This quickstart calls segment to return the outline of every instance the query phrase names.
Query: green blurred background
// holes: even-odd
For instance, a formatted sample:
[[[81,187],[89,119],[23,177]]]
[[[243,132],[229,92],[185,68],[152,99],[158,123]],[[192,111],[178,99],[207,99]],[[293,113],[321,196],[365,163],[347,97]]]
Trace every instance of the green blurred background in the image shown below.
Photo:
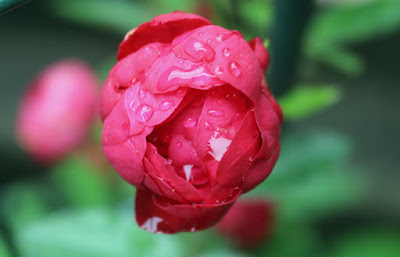
[[[261,256],[292,257],[309,256],[400,257],[400,179],[399,166],[400,120],[398,115],[400,90],[400,1],[396,0],[264,0],[190,0],[130,0],[36,0],[28,2],[0,0],[0,80],[1,84],[0,103],[0,153],[1,165],[0,188],[0,257],[17,256],[29,257],[116,256]],[[134,189],[124,183],[110,167],[95,165],[82,155],[74,154],[57,165],[44,168],[31,161],[15,142],[13,130],[18,101],[29,81],[46,65],[63,58],[78,57],[93,66],[102,82],[115,61],[118,45],[127,31],[159,14],[178,9],[203,15],[214,23],[232,29],[239,29],[247,40],[259,35],[268,46],[271,54],[271,65],[267,75],[270,86],[284,110],[285,122],[282,135],[282,154],[270,178],[245,197],[262,197],[276,201],[277,218],[272,235],[256,248],[247,250],[239,249],[211,229],[197,233],[185,233],[174,236],[154,235],[137,229],[133,216]],[[98,138],[99,124],[95,125],[92,137],[95,145],[100,149]]]

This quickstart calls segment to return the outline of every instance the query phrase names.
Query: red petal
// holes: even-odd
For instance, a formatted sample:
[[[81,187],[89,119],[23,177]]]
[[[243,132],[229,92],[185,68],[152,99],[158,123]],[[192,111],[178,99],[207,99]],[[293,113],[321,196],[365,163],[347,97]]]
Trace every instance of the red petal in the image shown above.
[[[266,71],[269,65],[270,59],[270,58],[269,54],[267,50],[264,46],[262,39],[259,37],[257,37],[253,39],[248,43],[254,52],[259,62],[262,69],[262,70]]]
[[[103,143],[103,149],[108,159],[117,172],[121,175],[121,177],[129,183],[137,186],[141,186],[144,176],[144,171],[142,161],[145,151],[146,145],[145,136],[141,135],[137,135],[127,140],[123,143],[112,145],[108,145]],[[103,140],[104,143],[104,137]]]
[[[204,26],[195,30],[186,38],[173,47],[174,54],[185,60],[193,62],[201,62],[214,74],[221,80],[239,90],[249,97],[254,102],[257,98],[262,77],[262,70],[254,52],[249,45],[240,34],[234,31],[230,31],[218,26],[212,25]],[[194,49],[198,51],[188,51],[188,49]]]
[[[200,16],[192,14],[180,12],[174,12],[169,14],[165,14],[157,16],[150,21],[142,24],[127,33],[124,39],[121,43],[118,51],[117,58],[119,60],[136,51],[145,45],[154,42],[167,43],[171,43],[174,38],[186,32],[202,26],[211,24],[209,21]]]
[[[170,234],[180,232],[191,232],[205,229],[217,223],[225,214],[231,206],[236,198],[226,203],[217,205],[205,204],[175,204],[175,203],[159,197],[146,190],[138,189],[136,193],[136,201],[135,205],[136,221],[141,228],[154,233],[165,233]]]
[[[245,177],[253,158],[255,157],[260,147],[260,134],[255,121],[253,112],[249,111],[243,120],[241,127],[240,127],[227,151],[224,155],[218,167],[217,174],[214,183],[212,186],[212,190],[206,202],[211,203],[225,201],[241,189]]]
[[[270,93],[260,92],[258,101],[256,102],[255,111],[255,115],[258,126],[262,136],[262,145],[260,150],[254,160],[253,164],[249,170],[243,186],[243,191],[246,192],[252,189],[268,177],[278,157],[280,147],[279,143],[280,135],[280,128],[282,121],[282,113],[280,107]]]
[[[148,142],[147,146],[146,157],[154,168],[155,172],[158,177],[163,178],[168,185],[169,185],[169,189],[177,195],[184,201],[188,203],[201,201],[203,199],[202,195],[198,192],[196,188],[186,180],[181,177],[177,175],[173,167],[169,164],[167,160],[157,153],[155,146]],[[170,192],[165,192],[166,196]]]
[[[131,54],[126,58],[120,61],[113,67],[108,76],[103,88],[102,97],[102,108],[101,112],[103,120],[108,116],[113,107],[120,97],[123,90],[131,86],[137,81],[139,80],[140,76],[156,59],[160,54],[162,50],[165,46],[159,43],[152,43],[141,49],[137,52]]]
[[[167,55],[159,57],[146,72],[146,80],[144,86],[148,91],[155,93],[163,93],[176,90],[180,87],[188,87],[203,90],[205,90],[217,85],[223,85],[224,83],[208,69],[206,65],[192,62],[188,60],[183,60],[177,57],[172,53],[167,54]]]

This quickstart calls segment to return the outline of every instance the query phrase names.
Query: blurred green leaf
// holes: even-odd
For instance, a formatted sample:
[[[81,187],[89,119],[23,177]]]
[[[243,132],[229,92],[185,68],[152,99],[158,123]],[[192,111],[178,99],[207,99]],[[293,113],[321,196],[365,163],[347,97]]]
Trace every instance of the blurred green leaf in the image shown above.
[[[62,193],[67,200],[69,204],[75,207],[84,207],[96,205],[110,204],[112,202],[113,194],[111,190],[110,184],[107,178],[107,174],[102,174],[103,171],[96,169],[93,164],[89,163],[85,158],[73,157],[56,166],[52,172],[51,176],[57,187]]]
[[[166,235],[149,233],[138,228],[134,220],[133,212],[118,212],[101,208],[82,211],[68,211],[55,213],[20,230],[16,233],[18,247],[23,257],[39,256],[42,257],[74,257],[78,256],[93,257],[124,257],[141,256],[164,257],[177,257],[184,256],[183,247],[180,241],[175,237]]]
[[[362,73],[364,68],[364,64],[363,59],[359,56],[350,51],[343,48],[339,48],[332,44],[329,48],[329,52],[326,48],[318,52],[316,48],[310,48],[306,50],[309,56],[317,59],[321,62],[331,66],[335,68],[339,71],[350,76],[356,76]]]
[[[355,54],[345,50],[346,45],[353,43],[357,43],[391,33],[400,29],[400,16],[398,11],[400,8],[400,1],[396,0],[381,0],[377,1],[368,1],[355,5],[344,5],[331,8],[327,8],[316,15],[312,22],[304,45],[306,54],[311,58],[325,63],[349,75],[358,75],[363,68],[361,59]]]
[[[49,209],[50,196],[50,188],[44,188],[38,183],[33,182],[27,183],[22,182],[20,183],[11,185],[2,191],[1,200],[1,210],[8,224],[13,228],[19,227],[23,228],[27,224],[38,219],[47,213]]]
[[[48,6],[50,12],[54,15],[61,18],[95,28],[105,28],[124,34],[126,33],[140,24],[151,19],[158,14],[156,11],[146,8],[142,5],[132,1],[121,1],[99,0],[87,0],[83,1],[77,0],[57,0],[53,1],[49,1]]]
[[[309,226],[299,225],[298,224],[294,225],[280,224],[275,223],[275,226],[272,235],[268,238],[266,242],[257,249],[255,249],[255,255],[262,257],[266,256],[281,257],[315,257],[320,256],[317,251],[319,245],[317,232],[313,228]]]
[[[278,100],[282,108],[285,120],[297,120],[302,119],[306,117],[324,109],[338,102],[341,98],[341,94],[338,88],[330,85],[313,86],[305,85],[298,85],[287,94],[279,99]]]
[[[11,257],[10,253],[9,252],[8,248],[6,244],[3,240],[1,236],[0,237],[0,256],[3,257]]]
[[[219,250],[215,251],[208,251],[202,254],[198,255],[198,257],[214,257],[218,256],[219,257],[249,257],[249,255],[243,253],[237,252],[235,252],[231,250]]]
[[[268,179],[247,195],[251,196],[260,195],[276,200],[279,214],[279,218],[288,222],[293,221],[298,222],[311,220],[330,213],[349,205],[359,199],[363,193],[364,183],[363,178],[357,169],[347,163],[348,158],[351,148],[351,144],[347,138],[335,133],[329,133],[318,131],[311,133],[303,133],[287,134],[281,145],[281,152],[280,157],[272,173]]]
[[[342,235],[338,238],[334,248],[329,256],[332,257],[349,257],[347,256],[356,257],[398,257],[400,253],[400,234],[386,229],[370,229],[372,228],[360,231]]]

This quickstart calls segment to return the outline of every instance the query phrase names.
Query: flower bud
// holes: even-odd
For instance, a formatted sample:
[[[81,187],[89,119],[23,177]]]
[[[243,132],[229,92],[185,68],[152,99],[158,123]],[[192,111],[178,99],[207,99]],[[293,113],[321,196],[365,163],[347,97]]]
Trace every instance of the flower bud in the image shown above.
[[[85,64],[80,61],[71,59],[57,62],[44,69],[29,85],[20,103],[16,121],[16,135],[22,147],[36,160],[43,163],[51,163],[63,157],[71,152],[84,142],[93,120],[98,114],[98,82],[92,70]]]

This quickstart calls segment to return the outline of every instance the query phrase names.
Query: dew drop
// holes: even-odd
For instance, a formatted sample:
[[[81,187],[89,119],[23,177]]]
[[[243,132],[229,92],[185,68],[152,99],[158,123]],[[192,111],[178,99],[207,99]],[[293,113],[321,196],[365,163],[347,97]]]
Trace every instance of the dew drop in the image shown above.
[[[174,101],[166,100],[168,101],[165,101],[161,102],[159,106],[159,110],[164,111],[168,110],[175,104]]]
[[[189,39],[185,45],[184,49],[189,55],[198,60],[202,60],[204,59],[209,62],[213,61],[215,57],[215,51],[212,47],[207,44],[200,41],[191,39],[190,41]]]
[[[182,97],[185,95],[185,91],[181,89],[180,89],[176,92],[176,96],[181,98]]]
[[[152,116],[154,111],[153,107],[152,107],[148,105],[143,104],[139,106],[136,111],[136,117],[138,121],[143,123],[148,121]]]
[[[141,228],[148,231],[153,233],[158,232],[158,224],[164,221],[163,220],[163,219],[159,217],[154,217],[147,219],[141,226]]]
[[[208,113],[210,116],[219,117],[224,115],[224,111],[215,109],[210,109],[208,112]]]
[[[240,76],[241,72],[241,68],[239,64],[236,62],[232,62],[228,67],[229,72],[234,76],[236,77]]]
[[[132,99],[129,105],[129,109],[133,110],[134,105],[135,101],[133,100]]]
[[[223,50],[223,54],[225,57],[229,57],[230,55],[230,49],[228,48],[224,48]]]
[[[192,164],[186,164],[188,165],[183,165],[183,169],[185,174],[186,180],[189,181],[192,175],[192,169],[194,165]]]
[[[176,145],[179,149],[180,148],[182,147],[182,143],[181,142],[177,142]]]
[[[227,150],[232,140],[227,139],[223,137],[217,137],[219,138],[213,137],[210,138],[209,143],[210,151],[208,152],[216,161],[220,161]]]
[[[216,37],[216,40],[219,42],[225,41],[226,40],[232,36],[232,33],[228,32],[221,32],[223,33],[218,33]]]
[[[145,97],[145,92],[141,89],[140,88],[138,95],[139,93],[139,98],[142,99]]]
[[[220,75],[223,74],[224,71],[222,67],[218,66],[217,66],[214,71],[216,75]]]
[[[137,78],[135,76],[131,81],[132,86],[133,85],[137,82]]]
[[[183,126],[187,128],[195,127],[197,124],[197,119],[195,118],[190,117],[188,118],[187,119],[183,121]]]

